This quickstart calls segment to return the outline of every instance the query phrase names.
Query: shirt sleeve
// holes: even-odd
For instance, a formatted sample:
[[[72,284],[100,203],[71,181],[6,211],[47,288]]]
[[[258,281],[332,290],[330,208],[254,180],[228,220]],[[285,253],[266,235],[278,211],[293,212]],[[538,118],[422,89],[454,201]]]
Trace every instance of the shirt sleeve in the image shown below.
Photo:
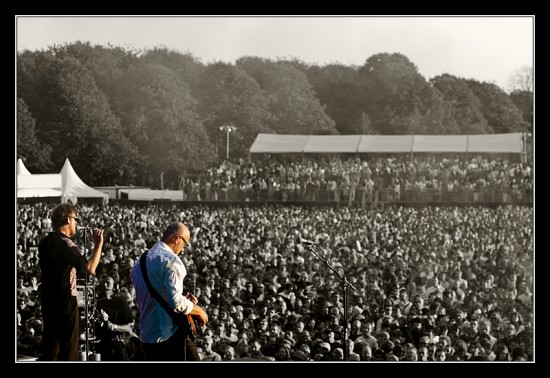
[[[168,287],[168,300],[170,307],[175,309],[176,312],[187,314],[192,310],[194,305],[192,301],[186,298],[183,289],[183,281],[187,272],[185,266],[178,256],[174,260],[169,270],[169,274],[166,275],[165,287]]]
[[[81,254],[76,244],[71,239],[66,237],[61,237],[62,244],[66,251],[65,257],[69,265],[79,270],[80,270],[87,261],[85,256]]]

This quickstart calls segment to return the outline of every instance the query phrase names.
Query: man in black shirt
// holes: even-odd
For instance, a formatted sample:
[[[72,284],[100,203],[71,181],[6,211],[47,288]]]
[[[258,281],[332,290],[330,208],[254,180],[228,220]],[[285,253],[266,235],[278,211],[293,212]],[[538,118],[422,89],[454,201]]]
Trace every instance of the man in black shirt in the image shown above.
[[[108,276],[105,276],[100,279],[100,285],[99,296],[97,300],[97,308],[99,312],[98,321],[96,324],[96,336],[100,339],[99,348],[102,361],[125,361],[129,360],[125,340],[133,331],[134,320],[128,303],[121,297],[114,294],[114,279]]]
[[[77,269],[94,276],[96,267],[99,263],[103,241],[103,229],[93,229],[93,235],[94,249],[89,259],[82,255],[71,237],[76,234],[78,220],[76,208],[70,204],[60,204],[52,212],[51,218],[54,231],[51,232],[40,241],[38,249],[41,272],[41,292],[43,324],[43,340],[40,360],[49,361],[78,361],[79,316],[77,300],[76,276]]]

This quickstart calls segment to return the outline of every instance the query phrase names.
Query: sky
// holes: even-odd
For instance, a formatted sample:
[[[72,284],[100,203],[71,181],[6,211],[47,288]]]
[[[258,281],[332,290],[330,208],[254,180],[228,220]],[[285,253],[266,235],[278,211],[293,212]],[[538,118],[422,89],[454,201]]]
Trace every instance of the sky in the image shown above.
[[[50,46],[78,41],[88,41],[93,44],[118,46],[146,49],[162,46],[184,53],[190,53],[205,64],[217,61],[232,63],[242,56],[255,56],[272,59],[296,58],[308,63],[322,65],[336,62],[347,65],[362,65],[371,56],[378,53],[400,53],[408,57],[426,79],[445,73],[465,78],[494,83],[504,89],[509,89],[511,75],[523,67],[534,67],[534,16],[454,17],[447,16],[411,17],[360,17],[356,16],[342,17],[262,17],[189,16],[185,17],[144,17],[16,16],[16,51],[46,49]]]

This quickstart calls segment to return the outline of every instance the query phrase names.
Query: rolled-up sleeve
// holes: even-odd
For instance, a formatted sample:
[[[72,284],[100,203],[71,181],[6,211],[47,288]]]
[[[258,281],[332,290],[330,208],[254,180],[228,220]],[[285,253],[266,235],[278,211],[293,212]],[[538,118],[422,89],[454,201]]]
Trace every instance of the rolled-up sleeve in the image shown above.
[[[165,287],[168,288],[167,296],[170,307],[175,309],[176,312],[187,314],[192,310],[194,305],[192,301],[186,298],[186,293],[183,292],[183,281],[187,273],[185,266],[178,256],[173,261],[168,273],[165,278]]]

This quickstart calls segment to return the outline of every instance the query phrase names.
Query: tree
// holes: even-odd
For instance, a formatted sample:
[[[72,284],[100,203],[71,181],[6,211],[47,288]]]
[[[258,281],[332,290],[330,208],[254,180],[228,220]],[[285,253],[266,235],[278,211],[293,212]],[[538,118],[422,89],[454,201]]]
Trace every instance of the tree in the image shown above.
[[[480,101],[482,114],[487,121],[489,125],[495,133],[524,132],[528,130],[529,125],[524,121],[522,113],[513,102],[508,94],[505,93],[501,88],[494,84],[485,82],[480,82],[473,80],[467,80],[468,86]]]
[[[520,91],[533,92],[533,68],[526,66],[519,68],[510,78],[509,81],[509,91],[511,92],[516,91]]]
[[[31,171],[36,173],[47,172],[51,169],[52,163],[50,159],[51,148],[41,143],[36,136],[35,120],[29,110],[22,98],[17,98],[17,156],[20,157]]]
[[[196,100],[190,95],[188,85],[175,73],[163,65],[140,62],[122,74],[118,83],[117,97],[113,99],[116,114],[120,117],[122,126],[131,143],[138,147],[140,159],[137,163],[143,175],[141,179],[142,183],[163,189],[167,186],[177,187],[177,175],[187,170],[204,169],[215,156],[210,153],[213,149],[196,109]]]
[[[225,139],[225,135],[219,128],[225,125],[232,124],[238,128],[237,132],[231,134],[230,156],[242,156],[247,153],[258,133],[265,132],[274,132],[271,128],[272,116],[269,110],[270,99],[265,92],[261,89],[256,81],[240,68],[226,63],[213,63],[205,69],[200,81],[201,85],[195,92],[199,101],[198,108],[211,140],[221,141]]]
[[[245,57],[237,60],[236,66],[242,69],[255,79],[260,86],[270,97],[269,109],[273,115],[273,124],[272,129],[279,133],[300,134],[337,134],[334,122],[325,112],[325,108],[321,105],[305,75],[291,63],[283,61],[276,62],[255,57]]]
[[[67,57],[71,57],[76,59],[91,72],[95,80],[97,87],[110,99],[117,90],[116,84],[121,74],[135,64],[139,58],[141,51],[133,48],[125,48],[108,44],[107,46],[96,45],[92,46],[90,42],[82,42],[78,41],[73,43],[53,47],[52,51],[58,58]]]
[[[439,104],[437,95],[429,84],[418,72],[417,68],[406,56],[396,53],[392,54],[383,53],[370,56],[363,66],[359,67],[358,74],[359,92],[358,97],[361,102],[361,109],[371,117],[373,127],[385,134],[423,134],[427,132],[429,127],[427,120],[434,125],[441,124],[442,119],[434,119],[441,112],[432,112],[432,107]]]
[[[74,57],[66,56],[57,56],[52,50],[33,53],[24,53],[18,61],[18,94],[27,104],[31,113],[35,116],[38,139],[51,148],[55,152],[51,157],[53,165],[61,168],[67,156],[83,180],[91,185],[107,185],[127,183],[132,180],[134,172],[133,161],[135,150],[128,142],[103,93],[97,87],[91,72]]]
[[[340,134],[365,134],[368,129],[371,133],[376,130],[371,127],[371,119],[366,114],[361,107],[361,102],[359,98],[360,89],[358,83],[358,78],[357,67],[338,64],[329,64],[321,67],[315,65],[307,66],[305,72],[320,102],[325,108],[326,113],[335,121],[335,126]],[[365,117],[368,117],[368,122],[364,123]]]
[[[493,132],[483,114],[481,108],[482,104],[470,88],[466,80],[448,74],[444,74],[435,77],[430,80],[432,84],[442,95],[447,107],[447,112],[449,116],[446,122],[449,134],[484,134]]]
[[[183,82],[187,83],[188,88],[191,90],[191,94],[195,97],[194,93],[195,89],[200,88],[202,84],[201,80],[205,67],[199,60],[189,53],[183,54],[177,51],[168,49],[164,47],[155,47],[155,48],[148,50],[142,55],[141,60],[142,62],[150,64],[158,64],[168,68],[176,74]]]
[[[533,92],[517,90],[518,91],[513,91],[510,95],[511,100],[522,113],[524,121],[528,123],[528,128],[532,134],[533,128]]]
[[[379,135],[381,134],[379,130],[373,127],[371,118],[366,113],[362,112],[353,119],[350,120],[350,124],[353,126],[356,131],[355,134],[375,135]]]

